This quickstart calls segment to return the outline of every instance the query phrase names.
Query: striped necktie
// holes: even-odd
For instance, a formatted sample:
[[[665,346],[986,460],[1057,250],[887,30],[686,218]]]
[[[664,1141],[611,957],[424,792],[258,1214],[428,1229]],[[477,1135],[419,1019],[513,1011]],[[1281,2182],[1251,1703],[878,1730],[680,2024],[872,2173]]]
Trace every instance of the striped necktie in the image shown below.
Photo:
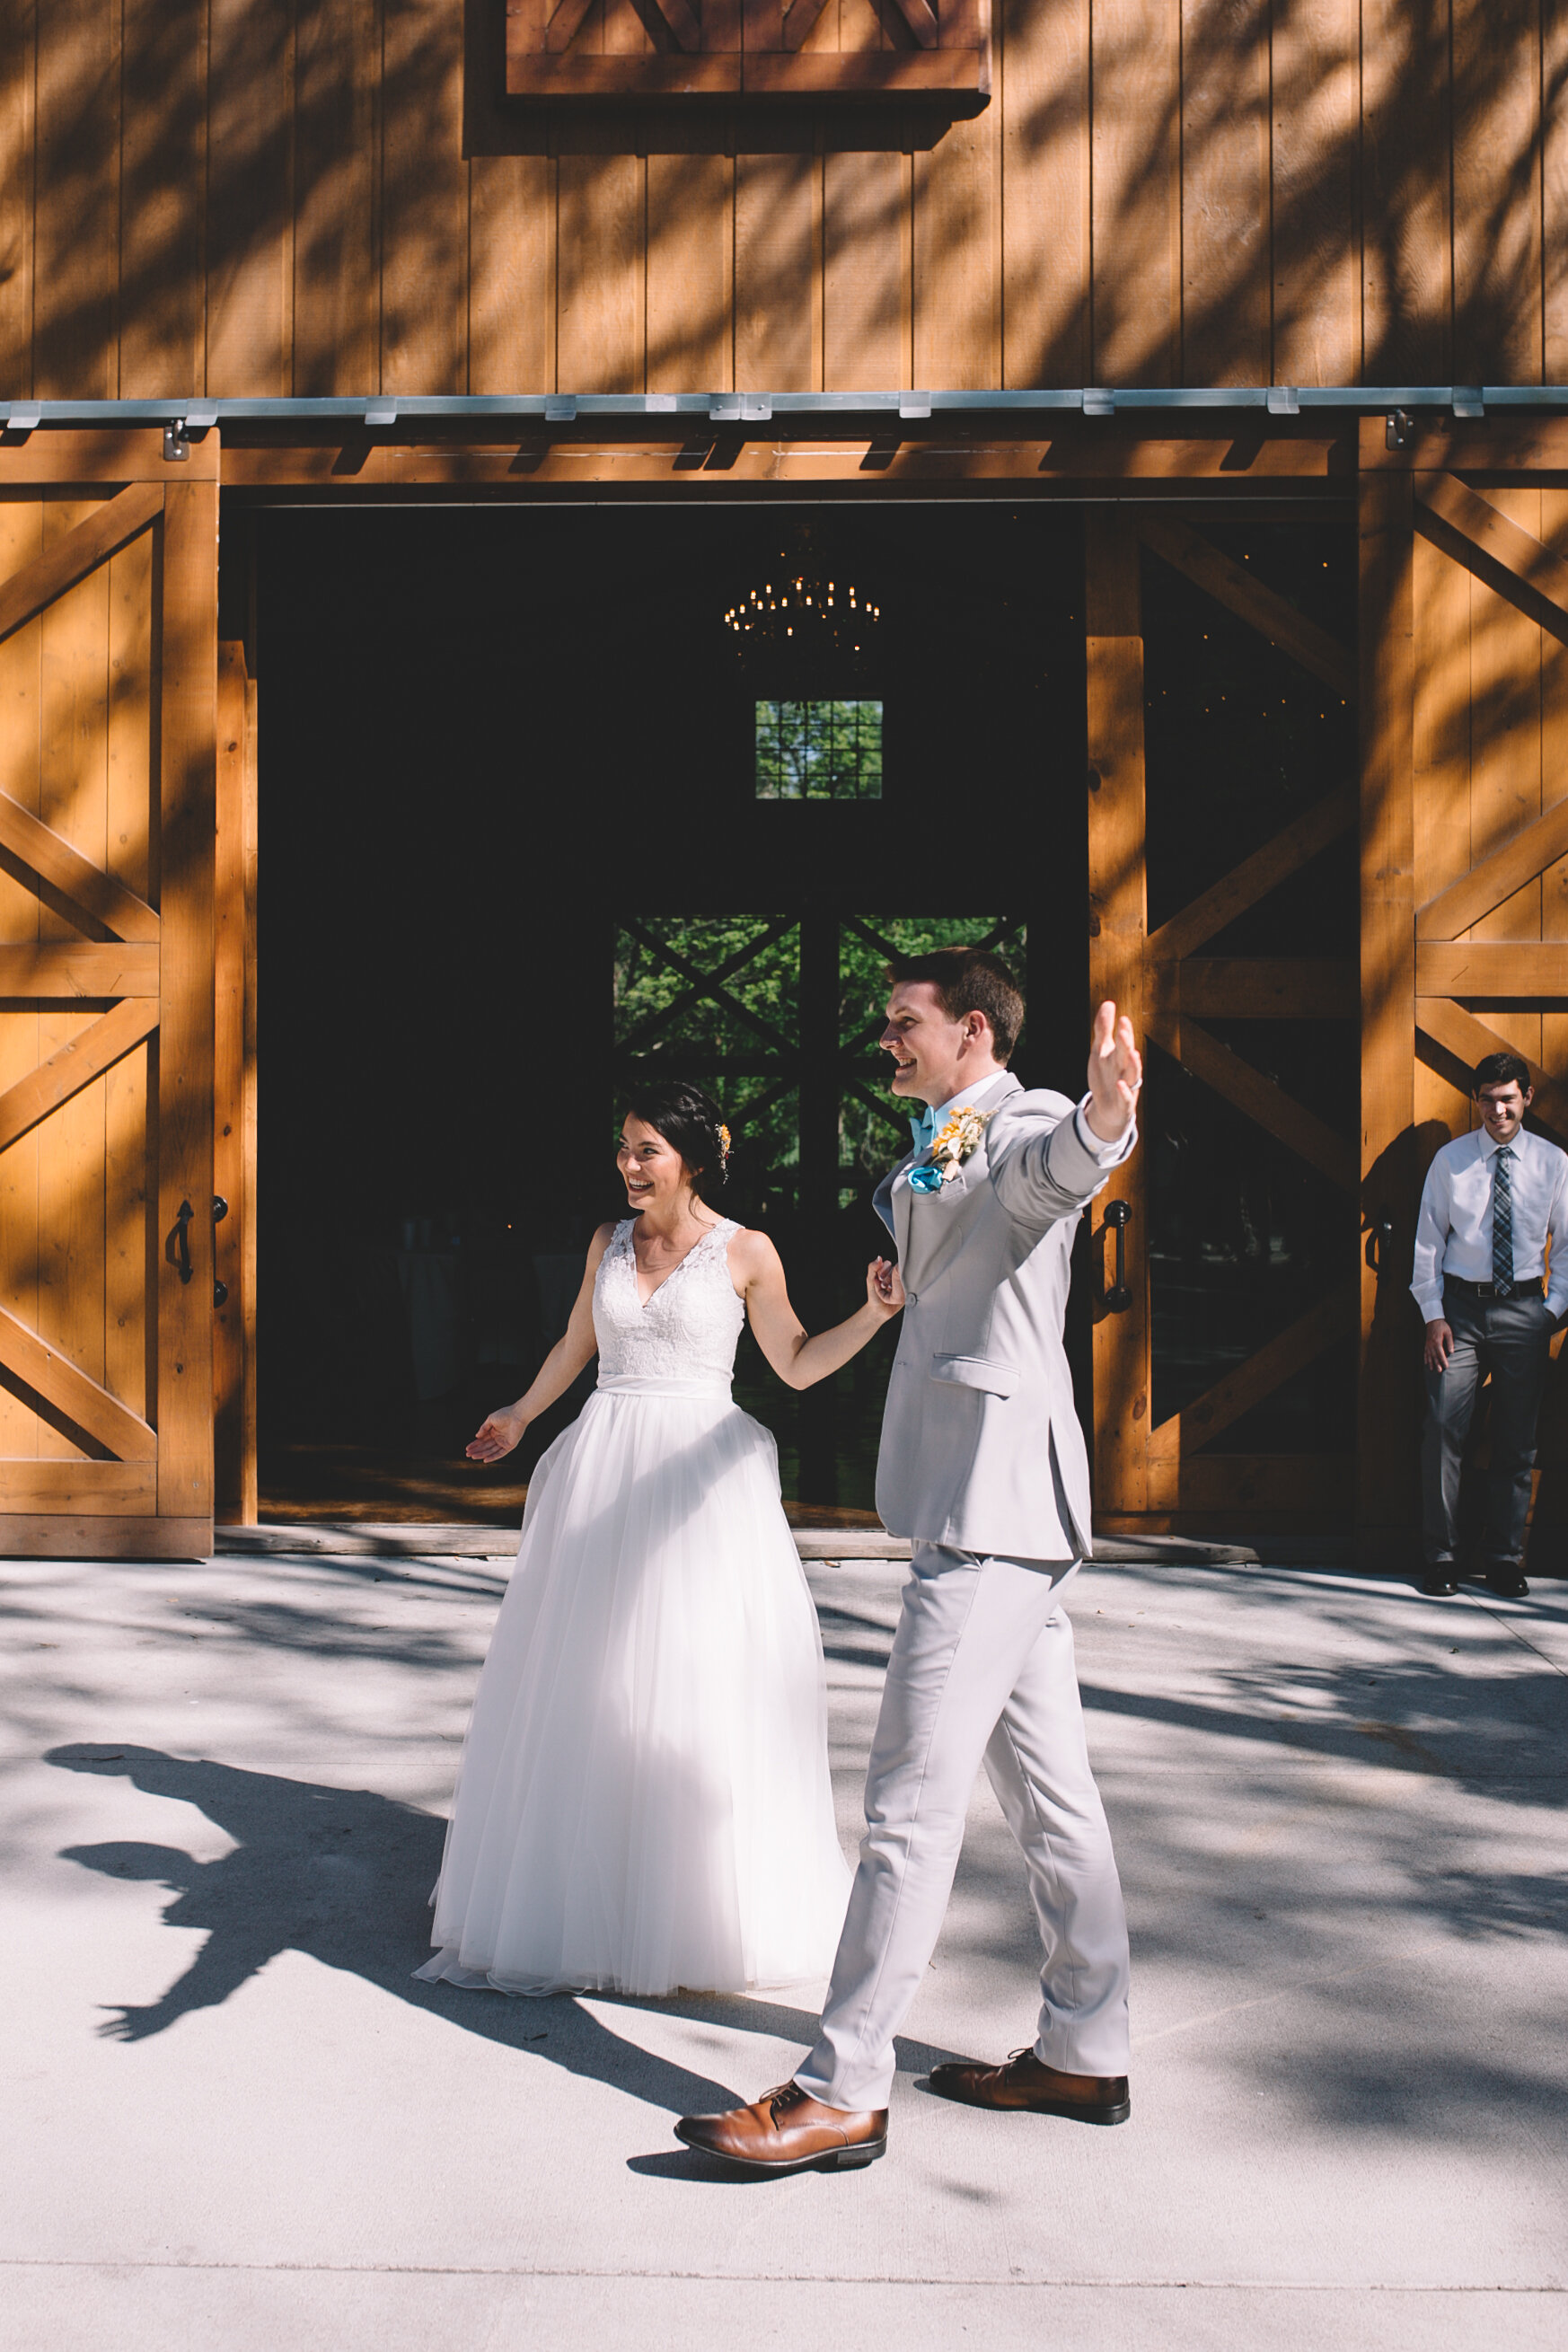
[[[1514,1286],[1514,1273],[1511,1199],[1511,1151],[1504,1146],[1495,1153],[1492,1230],[1492,1275],[1494,1290],[1500,1297],[1511,1297]]]

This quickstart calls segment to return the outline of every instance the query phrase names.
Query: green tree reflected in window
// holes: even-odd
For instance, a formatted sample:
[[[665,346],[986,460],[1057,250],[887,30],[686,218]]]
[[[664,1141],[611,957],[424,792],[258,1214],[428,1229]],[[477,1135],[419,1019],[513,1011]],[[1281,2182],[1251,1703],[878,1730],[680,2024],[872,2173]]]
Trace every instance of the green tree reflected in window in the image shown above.
[[[755,706],[756,744],[755,796],[773,799],[880,799],[882,791],[882,702],[870,700],[784,701],[758,700]]]

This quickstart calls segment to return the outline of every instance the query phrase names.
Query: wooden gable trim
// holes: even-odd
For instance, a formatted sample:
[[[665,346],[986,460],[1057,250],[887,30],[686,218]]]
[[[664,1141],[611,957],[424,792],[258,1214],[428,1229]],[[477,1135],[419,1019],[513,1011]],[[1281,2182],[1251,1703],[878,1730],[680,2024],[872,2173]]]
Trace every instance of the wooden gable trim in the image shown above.
[[[896,5],[916,40],[922,48],[931,49],[938,47],[940,37],[939,19],[929,0],[896,0]]]
[[[546,28],[545,47],[550,53],[558,55],[565,51],[581,27],[593,0],[560,0],[560,4],[550,16]]]
[[[798,52],[820,18],[826,5],[826,0],[793,0],[784,14],[783,28],[783,47],[791,53]]]

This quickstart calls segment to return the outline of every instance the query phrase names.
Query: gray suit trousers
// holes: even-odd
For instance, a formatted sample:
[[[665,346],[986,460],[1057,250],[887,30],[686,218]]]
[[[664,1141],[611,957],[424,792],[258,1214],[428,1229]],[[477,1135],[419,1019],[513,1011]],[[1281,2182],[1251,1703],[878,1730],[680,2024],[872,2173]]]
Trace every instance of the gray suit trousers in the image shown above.
[[[1445,1372],[1426,1374],[1428,1412],[1423,1436],[1423,1549],[1428,1565],[1446,1565],[1456,1560],[1461,1462],[1483,1372],[1491,1373],[1490,1468],[1483,1550],[1486,1566],[1517,1564],[1522,1556],[1531,1491],[1538,1418],[1549,1364],[1549,1348],[1554,1324],[1537,1286],[1509,1301],[1478,1299],[1450,1282],[1445,1285],[1444,1309],[1454,1336],[1454,1350]]]
[[[867,1832],[817,2043],[795,2079],[823,2103],[854,2111],[886,2107],[895,2070],[894,2039],[922,1981],[945,1915],[976,1771],[982,1760],[1024,1859],[1045,1953],[1037,2055],[1065,2072],[1110,2076],[1127,2072],[1129,1954],[1122,1899],[1106,1818],[1088,1759],[1069,1621],[1060,1597],[1078,1563],[984,1558],[916,1542],[871,1755],[866,1794]]]

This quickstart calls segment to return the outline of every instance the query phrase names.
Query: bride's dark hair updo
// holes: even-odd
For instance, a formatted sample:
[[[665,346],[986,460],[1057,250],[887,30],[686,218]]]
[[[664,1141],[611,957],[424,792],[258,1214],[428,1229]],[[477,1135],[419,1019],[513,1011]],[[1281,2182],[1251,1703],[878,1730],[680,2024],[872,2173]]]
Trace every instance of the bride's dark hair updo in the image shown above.
[[[727,1182],[730,1134],[719,1106],[700,1087],[680,1080],[653,1080],[626,1093],[624,1112],[653,1128],[681,1156],[700,1194],[711,1181]]]

